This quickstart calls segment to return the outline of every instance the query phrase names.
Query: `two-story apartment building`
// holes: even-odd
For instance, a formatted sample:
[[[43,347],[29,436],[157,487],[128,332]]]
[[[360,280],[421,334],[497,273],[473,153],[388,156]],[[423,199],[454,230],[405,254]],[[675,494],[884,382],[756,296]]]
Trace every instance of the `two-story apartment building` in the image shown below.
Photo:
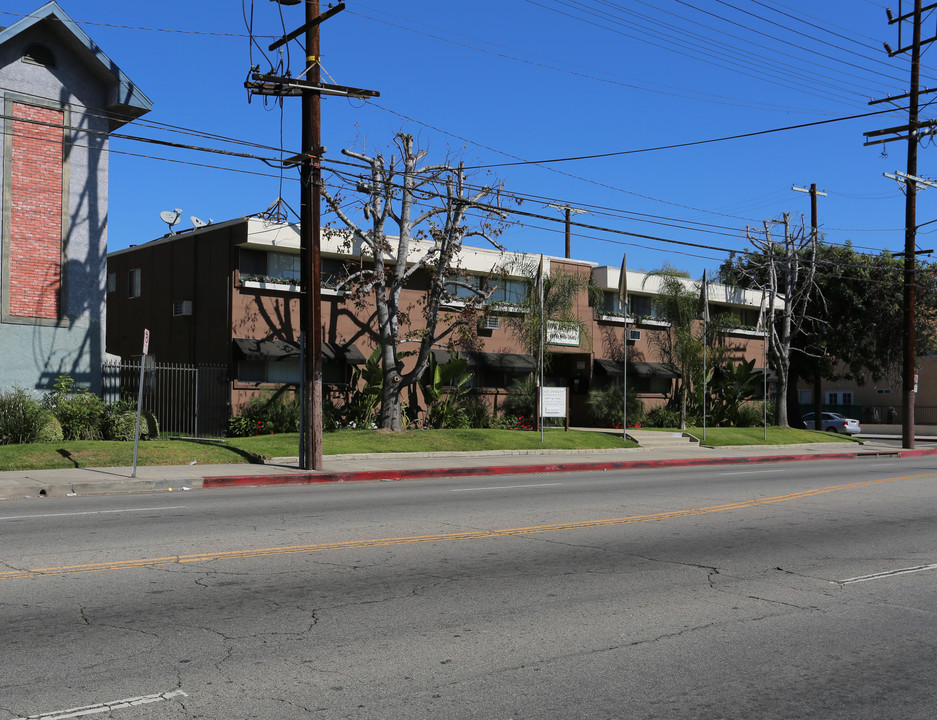
[[[127,358],[140,355],[144,328],[150,331],[150,352],[158,362],[225,365],[228,369],[230,407],[235,409],[257,394],[288,384],[293,389],[299,378],[299,226],[257,217],[243,217],[170,235],[108,254],[107,352]],[[596,292],[581,291],[575,299],[575,312],[582,323],[581,332],[548,332],[546,351],[550,357],[546,383],[569,387],[571,422],[588,424],[586,398],[591,387],[621,381],[624,348],[627,341],[629,385],[649,407],[665,403],[673,391],[675,369],[661,359],[653,336],[669,328],[654,315],[653,296],[660,292],[660,279],[642,272],[628,270],[629,306],[627,314],[618,303],[619,268],[576,259],[544,258],[545,272],[565,271],[586,276],[602,293],[597,303]],[[468,358],[475,388],[498,409],[513,381],[534,373],[536,360],[526,353],[511,319],[530,285],[530,269],[538,267],[540,256],[464,246],[457,262],[462,279],[486,287],[491,308],[479,318],[471,349],[456,347]],[[322,271],[321,324],[324,360],[324,385],[334,391],[349,381],[351,366],[363,363],[376,347],[374,302],[351,302],[339,284],[346,268],[368,261],[357,246],[346,247],[341,236],[325,231],[321,241]],[[734,313],[739,323],[727,340],[733,357],[762,361],[762,336],[754,331],[762,295],[715,285],[709,288],[712,306]],[[417,307],[426,290],[426,279],[417,276],[404,291],[401,307]],[[452,302],[442,313],[442,323],[454,321],[464,307],[464,299],[454,287]],[[423,314],[411,311],[408,330],[420,330]],[[697,284],[687,278],[686,288],[696,290]]]

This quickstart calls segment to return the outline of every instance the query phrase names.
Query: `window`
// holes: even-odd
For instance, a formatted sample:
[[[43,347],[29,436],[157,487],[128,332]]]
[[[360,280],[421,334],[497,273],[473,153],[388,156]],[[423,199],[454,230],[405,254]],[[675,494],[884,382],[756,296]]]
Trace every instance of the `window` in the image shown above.
[[[267,254],[267,275],[271,277],[299,281],[301,264],[300,259],[300,255],[275,252],[271,252]]]
[[[520,306],[525,300],[527,293],[527,285],[523,280],[499,279],[488,279],[486,283],[486,289],[495,288],[489,298],[488,302],[502,302]]]
[[[617,291],[605,291],[603,297],[603,305],[600,311],[605,314],[610,314],[623,315],[623,312],[619,294]]]
[[[299,359],[243,359],[238,361],[237,372],[237,380],[244,382],[297,383],[300,379],[300,370]]]
[[[134,268],[129,271],[128,278],[128,297],[133,298],[140,297],[141,293],[141,268]]]
[[[628,300],[629,315],[637,317],[654,317],[656,314],[651,296],[629,295]]]
[[[743,309],[741,312],[741,327],[757,327],[760,316],[760,310],[748,309]]]
[[[797,389],[798,403],[802,405],[810,405],[813,401],[813,394],[812,390],[808,389]]]
[[[826,394],[827,400],[827,404],[833,406],[848,406],[853,404],[853,392],[829,392]]]
[[[258,276],[257,279],[268,278],[292,283],[300,281],[301,263],[299,254],[276,252],[269,252],[245,248],[239,248],[238,269],[241,275],[252,276]]]
[[[336,289],[340,287],[348,275],[344,262],[340,260],[334,259],[321,258],[320,263],[320,283],[322,287]]]
[[[117,288],[117,278],[116,273],[107,273],[107,282],[106,289],[108,293],[116,292]]]
[[[478,297],[476,293],[470,288],[478,288],[480,278],[476,276],[462,276],[458,277],[458,284],[454,282],[447,283],[444,289],[448,292],[452,299],[467,300],[473,299]],[[463,287],[466,285],[470,287]]]
[[[267,275],[266,252],[244,248],[239,248],[239,256],[238,269],[241,274],[250,275]]]

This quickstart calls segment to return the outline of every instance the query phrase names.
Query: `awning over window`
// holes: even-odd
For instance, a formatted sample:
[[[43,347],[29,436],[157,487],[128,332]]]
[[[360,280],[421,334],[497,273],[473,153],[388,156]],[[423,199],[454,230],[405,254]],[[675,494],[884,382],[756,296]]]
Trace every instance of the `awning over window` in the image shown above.
[[[295,342],[273,339],[262,340],[250,338],[235,338],[234,343],[237,351],[243,359],[256,360],[298,360],[300,356],[299,344]],[[331,343],[322,343],[322,350],[323,360],[335,362],[343,362],[349,364],[365,364],[365,358],[354,344],[342,345]]]
[[[533,372],[537,366],[532,355],[508,353],[490,353],[474,351],[460,351],[459,356],[468,361],[468,366],[472,368],[484,368],[518,373],[525,372]],[[444,364],[450,359],[451,355],[447,350],[433,350],[437,363]]]
[[[643,377],[674,378],[679,377],[679,372],[675,366],[670,363],[657,362],[629,361],[628,366],[628,376]],[[607,375],[622,375],[622,362],[603,358],[595,358],[594,363],[596,369]]]

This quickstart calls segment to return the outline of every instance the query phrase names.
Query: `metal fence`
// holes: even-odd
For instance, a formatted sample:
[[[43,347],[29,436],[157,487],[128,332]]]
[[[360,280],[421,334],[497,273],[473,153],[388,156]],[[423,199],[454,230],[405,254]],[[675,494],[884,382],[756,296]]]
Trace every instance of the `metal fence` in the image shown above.
[[[230,392],[227,367],[221,366],[153,363],[148,358],[143,377],[143,411],[153,411],[157,418],[161,434],[197,437],[224,437],[229,414]],[[106,362],[102,365],[103,397],[106,402],[113,402],[119,399],[137,401],[140,382],[140,360]]]

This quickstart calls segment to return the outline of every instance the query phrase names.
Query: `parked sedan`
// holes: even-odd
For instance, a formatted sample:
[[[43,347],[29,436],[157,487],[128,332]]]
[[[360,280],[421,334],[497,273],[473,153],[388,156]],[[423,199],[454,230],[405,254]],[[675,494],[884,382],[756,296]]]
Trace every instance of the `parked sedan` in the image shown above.
[[[823,412],[821,415],[822,430],[853,435],[861,432],[859,421],[855,419],[847,418],[837,413],[831,412]],[[815,429],[814,412],[803,414],[803,420],[807,429]]]

